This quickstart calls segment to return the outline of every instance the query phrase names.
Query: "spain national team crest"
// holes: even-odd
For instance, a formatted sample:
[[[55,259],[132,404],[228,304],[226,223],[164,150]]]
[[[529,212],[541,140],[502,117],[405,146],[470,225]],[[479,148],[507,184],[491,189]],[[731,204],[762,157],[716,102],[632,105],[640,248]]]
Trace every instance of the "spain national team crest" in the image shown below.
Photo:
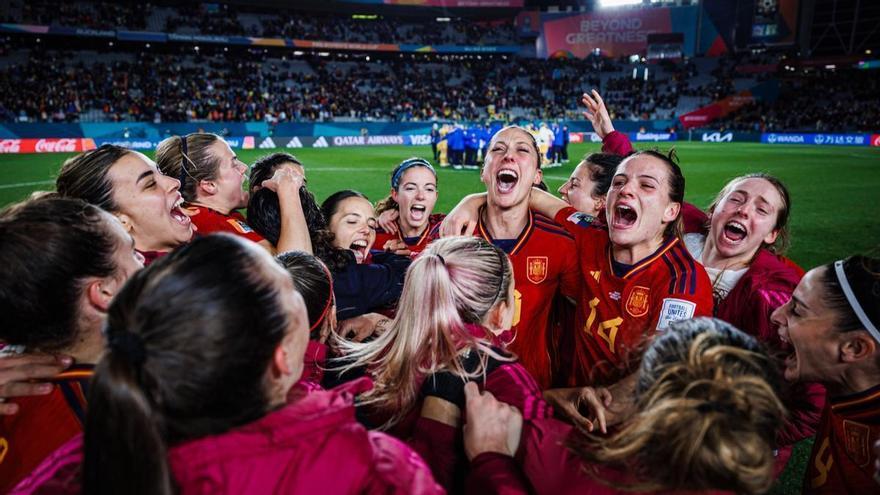
[[[843,424],[845,439],[845,446],[847,453],[853,462],[862,468],[870,462],[870,428],[866,425],[844,419]]]
[[[635,286],[630,293],[625,306],[628,313],[634,317],[640,317],[646,315],[649,309],[649,295],[650,289],[643,286]]]
[[[548,266],[548,257],[527,257],[527,279],[534,284],[540,284],[547,278]]]

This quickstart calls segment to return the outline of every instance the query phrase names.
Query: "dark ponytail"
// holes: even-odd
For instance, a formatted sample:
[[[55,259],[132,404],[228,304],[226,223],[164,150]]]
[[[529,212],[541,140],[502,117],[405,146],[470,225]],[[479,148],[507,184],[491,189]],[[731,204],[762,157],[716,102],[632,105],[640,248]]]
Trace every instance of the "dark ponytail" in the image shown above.
[[[288,314],[281,307],[276,287],[255,264],[253,248],[231,236],[222,234],[202,237],[162,258],[134,276],[113,301],[109,310],[106,331],[109,349],[97,369],[89,395],[90,409],[85,430],[85,459],[83,485],[86,493],[161,493],[173,493],[173,484],[167,462],[167,449],[177,443],[219,433],[254,421],[267,413],[270,406],[265,381],[266,370],[274,352],[287,331],[289,319],[301,316]]]
[[[839,262],[825,265],[824,277],[821,281],[825,289],[825,295],[824,302],[827,308],[837,313],[836,327],[841,333],[855,330],[866,329],[865,323],[860,319],[846,295],[837,272],[836,264],[840,263],[847,283],[860,308],[872,326],[880,329],[880,259],[862,255],[855,255]]]
[[[51,193],[39,198],[11,206],[0,212],[0,288],[0,338],[9,344],[26,346],[30,351],[56,352],[72,346],[80,337],[80,302],[88,279],[109,277],[118,270],[113,256],[119,248],[119,241],[108,224],[118,221],[101,209],[80,199],[63,198]]]

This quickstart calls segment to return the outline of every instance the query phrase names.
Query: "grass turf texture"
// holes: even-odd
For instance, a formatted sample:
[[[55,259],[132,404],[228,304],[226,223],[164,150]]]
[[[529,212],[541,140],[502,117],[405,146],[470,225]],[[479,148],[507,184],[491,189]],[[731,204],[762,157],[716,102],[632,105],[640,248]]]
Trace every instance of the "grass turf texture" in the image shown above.
[[[676,148],[687,182],[686,200],[705,208],[729,178],[752,172],[766,172],[781,178],[790,189],[792,204],[790,257],[807,269],[851,254],[873,250],[880,246],[880,217],[878,211],[880,184],[880,149],[794,146],[729,143],[676,143]],[[310,189],[320,201],[337,190],[351,188],[361,191],[375,202],[388,194],[391,169],[403,159],[414,155],[431,159],[430,147],[390,147],[379,147],[278,150],[294,152],[305,165]],[[70,154],[31,154],[27,155],[0,155],[0,207],[24,199],[33,191],[52,189],[59,167]],[[436,211],[448,212],[464,194],[483,190],[477,171],[439,169],[439,198]],[[777,494],[800,493],[803,475],[812,444],[811,438],[797,444],[787,469],[771,492]],[[545,171],[545,182],[554,191],[564,182],[582,155],[599,149],[594,143],[570,146],[571,164]],[[241,159],[249,165],[261,156],[277,150],[237,150]]]
[[[735,143],[683,143],[675,145],[687,182],[686,200],[704,208],[730,178],[749,172],[768,172],[782,179],[791,190],[792,204],[790,257],[807,269],[855,253],[868,251],[880,247],[880,217],[878,211],[880,184],[880,149],[768,145]],[[375,202],[388,194],[390,171],[399,161],[410,156],[431,157],[430,147],[390,147],[377,147],[277,150],[292,151],[306,166],[309,188],[320,201],[336,190],[348,188],[359,190]],[[70,154],[28,154],[24,155],[0,155],[0,207],[24,199],[33,191],[51,189],[59,167]],[[483,190],[477,171],[440,169],[438,185],[440,193],[436,211],[447,212],[465,194]],[[554,191],[562,184],[576,164],[576,159],[599,148],[594,144],[579,144],[570,146],[571,163],[545,171],[545,182]],[[237,150],[241,159],[250,165],[259,157],[275,150]]]

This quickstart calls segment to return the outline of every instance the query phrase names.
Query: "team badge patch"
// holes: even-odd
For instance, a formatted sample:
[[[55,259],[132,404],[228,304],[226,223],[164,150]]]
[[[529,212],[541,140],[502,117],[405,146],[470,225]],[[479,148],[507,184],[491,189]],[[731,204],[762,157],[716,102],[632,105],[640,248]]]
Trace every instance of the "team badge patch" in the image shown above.
[[[588,214],[580,212],[575,212],[568,217],[567,220],[572,223],[581,227],[586,227],[592,224],[594,220],[594,217]]]
[[[527,279],[534,284],[540,284],[547,278],[548,266],[548,257],[527,257]]]
[[[868,426],[844,419],[843,424],[845,440],[845,447],[848,455],[854,463],[861,467],[865,467],[870,461],[870,430]]]
[[[695,303],[685,300],[673,298],[667,298],[663,300],[662,307],[658,322],[657,331],[665,330],[671,322],[679,320],[688,319],[694,316],[696,307]]]
[[[228,219],[227,222],[238,232],[242,234],[248,234],[254,231],[248,226],[248,225],[236,219]]]
[[[625,306],[628,313],[634,317],[641,317],[648,313],[649,305],[649,297],[650,289],[643,286],[635,286],[630,293]]]

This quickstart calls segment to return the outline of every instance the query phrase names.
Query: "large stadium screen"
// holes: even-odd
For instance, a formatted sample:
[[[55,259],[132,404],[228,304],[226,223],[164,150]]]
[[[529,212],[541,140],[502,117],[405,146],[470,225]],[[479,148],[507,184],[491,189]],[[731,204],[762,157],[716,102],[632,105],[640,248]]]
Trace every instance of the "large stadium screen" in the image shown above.
[[[777,45],[792,44],[796,41],[798,11],[800,0],[759,0],[755,3],[751,39],[753,43],[773,44]]]

